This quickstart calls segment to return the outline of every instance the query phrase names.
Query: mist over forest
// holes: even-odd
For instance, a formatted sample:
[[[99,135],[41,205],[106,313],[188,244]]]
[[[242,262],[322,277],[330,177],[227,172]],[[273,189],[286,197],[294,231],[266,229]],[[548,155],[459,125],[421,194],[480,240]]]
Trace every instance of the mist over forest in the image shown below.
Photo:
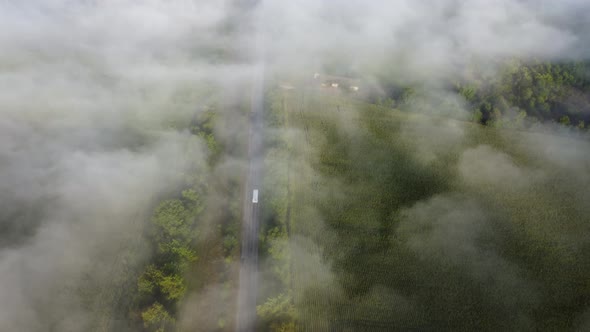
[[[367,1],[115,0],[0,1],[0,323],[0,331],[240,331],[237,319],[245,219],[250,202],[248,179],[256,79],[263,78],[263,148],[257,259],[256,322],[249,331],[502,331],[582,331],[590,329],[590,24],[590,3],[582,0]]]

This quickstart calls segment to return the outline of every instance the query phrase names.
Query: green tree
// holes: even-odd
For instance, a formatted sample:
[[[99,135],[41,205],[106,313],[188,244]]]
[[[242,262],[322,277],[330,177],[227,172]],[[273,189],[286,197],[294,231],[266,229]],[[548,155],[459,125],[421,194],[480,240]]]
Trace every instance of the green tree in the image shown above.
[[[477,109],[476,109],[472,112],[471,117],[471,121],[476,123],[480,123],[482,120],[482,118],[483,116],[481,111]]]
[[[288,321],[288,322],[272,323],[270,329],[274,332],[293,332],[297,331],[296,326],[294,321]]]
[[[570,120],[569,116],[563,116],[559,119],[559,123],[565,126],[569,126],[570,124]]]
[[[153,223],[158,226],[160,231],[158,233],[161,237],[160,242],[167,242],[173,238],[178,238],[180,237],[185,238],[190,236],[190,232],[189,215],[182,202],[177,199],[172,200],[167,200],[162,202],[157,208],[153,219]]]
[[[173,329],[175,321],[171,316],[166,310],[162,304],[156,302],[147,309],[141,313],[142,320],[145,328],[149,331],[159,332],[170,331]]]
[[[162,272],[153,265],[149,265],[143,274],[139,277],[138,282],[138,289],[139,293],[143,296],[153,296],[158,288],[161,281],[164,277]]]
[[[295,309],[292,302],[292,296],[289,294],[281,294],[276,297],[267,299],[267,300],[264,304],[257,306],[257,312],[259,316],[266,320],[271,321],[291,321],[295,319]]]
[[[475,99],[476,95],[476,91],[475,87],[468,85],[467,86],[463,86],[459,88],[459,92],[467,101],[471,102]]]
[[[159,243],[158,248],[162,254],[170,254],[178,260],[182,263],[193,262],[197,260],[197,256],[195,251],[191,248],[191,244],[190,239],[178,240],[180,239],[174,239],[168,242]]]
[[[399,98],[401,104],[410,104],[412,100],[416,93],[414,89],[410,87],[405,87],[407,88],[404,88]]]
[[[172,275],[163,277],[160,281],[159,284],[163,294],[165,294],[166,298],[170,300],[177,300],[181,299],[184,295],[186,291],[186,286],[182,277],[178,275]]]

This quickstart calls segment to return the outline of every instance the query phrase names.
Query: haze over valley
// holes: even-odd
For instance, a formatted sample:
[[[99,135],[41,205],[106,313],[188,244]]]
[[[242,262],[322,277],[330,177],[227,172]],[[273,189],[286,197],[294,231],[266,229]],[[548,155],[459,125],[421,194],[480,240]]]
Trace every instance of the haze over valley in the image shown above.
[[[581,331],[590,330],[590,29],[590,3],[580,0],[400,1],[134,0],[0,1],[0,331]]]

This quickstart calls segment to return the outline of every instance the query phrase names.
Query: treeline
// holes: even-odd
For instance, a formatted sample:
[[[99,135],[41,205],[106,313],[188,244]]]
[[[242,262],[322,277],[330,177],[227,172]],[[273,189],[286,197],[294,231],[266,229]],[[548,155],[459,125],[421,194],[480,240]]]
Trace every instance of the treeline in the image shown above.
[[[232,292],[234,288],[234,261],[237,256],[239,229],[239,204],[233,201],[240,197],[239,183],[231,179],[217,179],[214,175],[214,169],[218,164],[224,148],[222,141],[215,136],[214,129],[218,113],[214,108],[202,110],[188,123],[177,130],[190,132],[185,148],[189,163],[188,168],[180,170],[181,183],[176,189],[165,195],[155,207],[147,228],[147,236],[151,250],[148,261],[136,279],[136,289],[131,292],[135,295],[129,310],[130,319],[137,330],[162,332],[178,330],[179,309],[190,292],[197,292],[214,282],[223,284],[224,294],[219,296],[219,301],[233,303]],[[226,312],[215,311],[207,314],[207,322],[202,322],[208,330],[228,330],[233,319],[233,308],[229,304]],[[211,195],[227,194],[227,202],[209,208]],[[190,156],[200,146],[206,146],[206,158],[198,160]],[[216,209],[217,213],[204,213],[208,209]],[[209,252],[208,248],[216,248],[213,253]],[[218,181],[224,184],[217,188]],[[219,192],[225,189],[231,193]],[[196,322],[204,318],[197,317]]]
[[[455,85],[455,91],[461,95],[468,103],[474,115],[474,120],[484,124],[499,126],[509,125],[515,122],[520,123],[526,117],[531,123],[551,121],[584,129],[590,120],[590,63],[586,62],[555,63],[539,62],[526,63],[522,61],[513,60],[503,65],[499,75],[492,77],[487,77],[475,68],[471,78]]]
[[[443,91],[434,91],[426,84],[418,84],[408,85],[398,81],[396,77],[378,77],[382,90],[367,93],[369,101],[379,105],[409,111],[432,113],[445,116],[457,116],[457,110],[467,108],[470,113],[470,120],[479,123],[496,127],[510,127],[514,128],[533,125],[537,123],[556,122],[566,126],[586,129],[590,122],[590,62],[563,62],[557,63],[537,61],[528,62],[512,59],[494,65],[495,69],[490,72],[483,64],[472,64],[466,67],[463,79],[445,82]],[[456,100],[456,96],[460,96],[461,104]]]
[[[138,279],[139,305],[142,309],[141,316],[144,327],[151,331],[164,331],[173,327],[178,302],[182,299],[185,294],[187,287],[184,276],[189,264],[197,260],[197,254],[194,249],[196,237],[196,221],[203,208],[199,192],[193,188],[182,190],[181,197],[162,201],[155,211],[152,220],[152,237],[155,253],[152,262]]]
[[[286,105],[286,99],[293,98],[288,93],[284,93],[278,90],[271,90],[266,97],[265,120],[266,127],[270,129],[265,134],[266,155],[264,161],[265,174],[263,188],[267,202],[262,206],[264,219],[261,228],[260,254],[263,261],[269,262],[262,267],[262,273],[264,285],[261,295],[261,304],[257,306],[257,313],[259,320],[257,331],[279,331],[284,332],[295,331],[295,320],[296,316],[292,291],[291,251],[289,241],[291,212],[290,211],[290,185],[289,180],[291,147],[285,129],[288,124]]]
[[[309,143],[315,156],[309,163],[320,182],[318,188],[301,176],[292,182],[309,198],[301,203],[294,199],[293,212],[312,208],[315,213],[295,215],[289,236],[296,239],[304,236],[321,247],[321,265],[301,265],[301,252],[292,251],[292,273],[296,330],[394,331],[399,330],[467,331],[532,330],[568,331],[579,330],[585,320],[589,293],[587,247],[575,239],[587,229],[587,209],[583,199],[584,191],[584,169],[562,160],[559,165],[538,157],[539,150],[517,143],[541,139],[556,152],[568,143],[582,148],[587,145],[573,140],[518,131],[501,132],[454,121],[444,133],[437,131],[438,123],[423,124],[425,117],[368,105],[364,107],[346,107],[344,97],[340,100],[317,94],[323,101],[316,107],[305,109],[305,120],[297,128],[309,128]],[[265,310],[279,320],[288,317],[288,297],[277,296],[265,302]],[[347,109],[359,123],[353,128],[342,128],[340,119],[346,119]],[[304,279],[305,267],[316,268],[314,278]],[[330,272],[324,281],[320,277],[327,266]],[[455,131],[461,132],[461,138],[455,139]]]
[[[204,170],[199,167],[194,168],[183,174],[183,186],[177,194],[160,202],[155,209],[149,227],[149,237],[153,251],[150,261],[137,281],[137,296],[135,308],[139,309],[143,327],[148,331],[168,331],[174,329],[178,306],[187,291],[187,281],[185,277],[190,265],[198,260],[198,256],[196,251],[199,227],[199,218],[203,210],[207,191],[206,175],[198,174]],[[195,143],[204,139],[209,151],[209,162],[213,163],[220,151],[213,135],[213,121],[216,113],[212,110],[201,113],[198,118],[194,118],[189,129],[192,136],[189,140]],[[187,150],[193,146],[190,141],[186,146]]]

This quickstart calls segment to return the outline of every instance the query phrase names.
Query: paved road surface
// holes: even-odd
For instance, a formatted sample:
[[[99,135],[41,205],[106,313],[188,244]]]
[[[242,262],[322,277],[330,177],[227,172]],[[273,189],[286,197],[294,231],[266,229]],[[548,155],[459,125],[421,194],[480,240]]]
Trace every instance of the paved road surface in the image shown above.
[[[255,49],[254,48],[256,62],[253,73],[253,81],[251,99],[250,128],[249,137],[249,156],[250,162],[244,200],[241,248],[241,252],[236,331],[241,332],[254,331],[256,322],[256,307],[258,287],[258,237],[260,204],[264,204],[265,194],[261,189],[263,150],[262,138],[263,122],[262,116],[264,104],[264,78],[265,72],[263,39],[260,33],[257,33]],[[259,192],[258,203],[253,202],[253,192],[256,188]],[[258,1],[249,1],[249,6],[255,7]]]

